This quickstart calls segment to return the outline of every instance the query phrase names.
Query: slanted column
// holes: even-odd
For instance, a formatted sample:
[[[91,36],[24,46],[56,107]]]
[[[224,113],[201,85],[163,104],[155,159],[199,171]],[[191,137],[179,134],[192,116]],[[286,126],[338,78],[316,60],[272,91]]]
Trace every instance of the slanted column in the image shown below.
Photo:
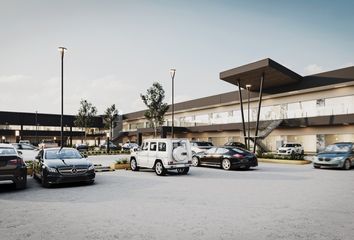
[[[262,73],[260,85],[259,95],[258,110],[257,116],[256,127],[254,139],[254,147],[253,151],[255,154],[256,148],[258,135],[259,123],[260,113],[261,109],[262,97],[263,86],[264,80],[264,73]]]
[[[246,130],[245,122],[244,117],[243,102],[242,98],[242,94],[240,84],[240,80],[238,79],[237,81],[239,92],[240,105],[242,120],[243,129],[244,139],[246,147],[247,148],[249,149],[249,147],[247,143]]]

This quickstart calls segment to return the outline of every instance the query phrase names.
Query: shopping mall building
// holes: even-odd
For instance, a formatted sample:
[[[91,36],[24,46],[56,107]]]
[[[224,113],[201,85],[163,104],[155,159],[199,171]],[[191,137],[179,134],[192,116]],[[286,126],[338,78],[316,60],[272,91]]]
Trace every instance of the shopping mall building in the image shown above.
[[[193,140],[210,141],[215,145],[221,145],[229,141],[235,141],[244,142],[246,138],[257,142],[257,146],[265,151],[274,151],[284,142],[295,142],[300,143],[304,146],[305,152],[315,152],[330,143],[342,141],[354,141],[354,66],[307,76],[302,76],[270,59],[259,61],[221,72],[220,79],[229,83],[233,91],[221,94],[178,103],[174,105],[174,136]],[[144,115],[144,110],[123,115],[119,131],[116,131],[116,139],[121,142],[132,141],[140,142],[144,138],[152,137],[154,132]],[[163,137],[169,137],[171,132],[172,115],[170,109],[165,116],[165,123],[159,130],[159,134]]]

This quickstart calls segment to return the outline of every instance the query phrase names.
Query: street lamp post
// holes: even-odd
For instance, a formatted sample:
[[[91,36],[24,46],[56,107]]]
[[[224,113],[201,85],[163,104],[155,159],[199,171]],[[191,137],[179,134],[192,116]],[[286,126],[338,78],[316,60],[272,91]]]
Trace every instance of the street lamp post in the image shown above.
[[[106,135],[107,139],[107,153],[111,152],[110,151],[110,143],[109,145],[110,139],[110,135],[109,131]]]
[[[36,136],[35,141],[38,146],[38,111],[36,111],[35,114],[35,132],[36,130],[35,138]]]
[[[64,54],[67,49],[64,47],[59,47],[58,49],[61,54],[61,145],[59,146],[63,147],[63,92],[64,72]]]
[[[246,87],[248,95],[248,135],[247,146],[250,151],[250,91],[251,85],[247,84]]]
[[[171,134],[171,138],[174,138],[174,81],[176,70],[177,69],[170,69],[170,73],[172,81],[172,108],[171,113],[172,111],[172,119]]]

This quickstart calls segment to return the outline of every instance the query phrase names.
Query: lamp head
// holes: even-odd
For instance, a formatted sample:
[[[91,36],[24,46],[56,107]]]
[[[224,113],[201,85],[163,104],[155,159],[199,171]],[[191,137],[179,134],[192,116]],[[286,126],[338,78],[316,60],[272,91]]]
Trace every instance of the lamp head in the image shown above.
[[[172,78],[174,78],[176,70],[177,69],[170,69],[170,74]]]

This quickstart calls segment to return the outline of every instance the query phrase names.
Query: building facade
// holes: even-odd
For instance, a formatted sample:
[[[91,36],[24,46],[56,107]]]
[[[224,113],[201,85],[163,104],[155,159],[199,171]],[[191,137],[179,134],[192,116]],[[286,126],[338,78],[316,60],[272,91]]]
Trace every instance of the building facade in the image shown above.
[[[241,95],[238,90],[230,92],[175,104],[174,121],[175,131],[175,137],[188,138],[192,140],[211,141],[215,145],[222,145],[229,141],[235,141],[244,142],[249,130],[251,139],[257,138],[257,145],[265,151],[274,151],[282,144],[286,142],[295,142],[300,143],[304,146],[305,152],[317,152],[330,143],[342,141],[354,141],[354,67],[350,67],[303,77],[295,73],[270,59],[267,59],[226,71],[220,74],[222,80],[232,83],[232,76],[236,85],[240,84]],[[122,128],[118,136],[121,141],[141,141],[142,138],[151,137],[153,132],[144,116],[144,111],[140,111],[123,115]],[[165,117],[166,121],[160,130],[161,136],[169,137],[171,122],[171,112],[168,112]],[[264,76],[264,83],[260,87],[255,75]],[[259,109],[259,131],[255,135],[257,123]],[[244,87],[248,81],[252,83],[248,90]],[[243,114],[244,122],[242,116],[241,100],[243,104]],[[225,78],[225,73],[230,74]],[[243,123],[246,127],[246,135]]]
[[[61,114],[55,114],[32,113],[10,112],[6,112],[2,111],[0,114],[0,132],[1,142],[8,142],[12,143],[21,140],[28,140],[35,145],[44,139],[49,139],[60,143],[61,131]],[[65,145],[71,145],[82,142],[85,136],[85,129],[76,127],[74,123],[75,119],[75,115],[63,115],[63,123],[64,129],[63,133]],[[106,134],[102,117],[94,117],[92,126],[88,131],[86,141],[90,145],[99,145],[101,140],[106,140]]]

